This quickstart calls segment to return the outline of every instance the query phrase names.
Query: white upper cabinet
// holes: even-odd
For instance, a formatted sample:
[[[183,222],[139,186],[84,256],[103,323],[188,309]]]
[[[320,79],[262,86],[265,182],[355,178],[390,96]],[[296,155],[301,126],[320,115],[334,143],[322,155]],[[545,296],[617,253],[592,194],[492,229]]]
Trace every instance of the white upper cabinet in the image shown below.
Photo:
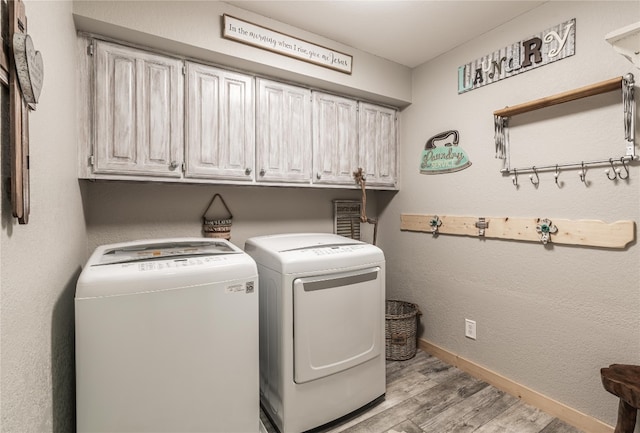
[[[78,98],[79,174],[80,178],[205,183],[245,184],[358,189],[353,174],[359,168],[364,169],[367,187],[374,189],[397,189],[397,110],[345,97],[231,71],[190,60],[185,60],[87,36],[80,36],[77,41],[79,60]]]
[[[310,183],[311,179],[312,158],[311,149],[311,91],[307,89],[293,86],[258,78],[256,144],[257,151],[256,170],[256,181],[263,182]]]
[[[397,183],[397,110],[362,102],[359,109],[359,146],[360,166],[365,174],[367,186],[384,186],[395,187]]]
[[[253,77],[231,72],[200,64],[187,62],[186,144],[186,166],[185,177],[247,181],[253,181],[254,149],[254,98]]]
[[[173,177],[181,177],[180,167],[183,157],[183,86],[182,61],[168,57],[151,54],[144,51],[100,41],[95,41],[94,127],[93,168],[94,173]]]
[[[355,185],[353,172],[357,170],[359,162],[358,135],[358,105],[357,101],[350,99],[318,92],[313,92],[313,171],[314,175],[313,182],[318,183]]]

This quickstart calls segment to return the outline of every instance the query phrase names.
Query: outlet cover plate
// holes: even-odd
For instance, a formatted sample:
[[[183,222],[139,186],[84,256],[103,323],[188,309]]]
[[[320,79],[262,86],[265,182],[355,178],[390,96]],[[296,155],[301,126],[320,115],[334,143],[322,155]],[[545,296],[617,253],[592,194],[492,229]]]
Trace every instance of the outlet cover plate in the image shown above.
[[[476,340],[476,324],[475,320],[465,319],[465,337],[475,340]]]

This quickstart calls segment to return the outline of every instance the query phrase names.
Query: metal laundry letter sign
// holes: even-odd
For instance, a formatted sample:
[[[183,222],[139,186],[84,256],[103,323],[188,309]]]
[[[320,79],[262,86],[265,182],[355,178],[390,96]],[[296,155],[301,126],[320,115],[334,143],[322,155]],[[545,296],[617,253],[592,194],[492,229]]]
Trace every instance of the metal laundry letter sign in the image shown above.
[[[575,32],[576,22],[575,18],[544,31],[527,39],[505,47],[458,68],[458,93],[460,94],[550,63],[571,56],[575,53]]]

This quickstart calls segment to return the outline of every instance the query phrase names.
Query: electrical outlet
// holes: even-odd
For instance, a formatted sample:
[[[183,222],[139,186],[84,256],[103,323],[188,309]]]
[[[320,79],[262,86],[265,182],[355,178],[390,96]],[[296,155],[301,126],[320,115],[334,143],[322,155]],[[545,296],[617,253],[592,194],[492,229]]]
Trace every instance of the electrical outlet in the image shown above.
[[[471,339],[476,340],[476,324],[475,320],[465,319],[465,335],[466,337]]]

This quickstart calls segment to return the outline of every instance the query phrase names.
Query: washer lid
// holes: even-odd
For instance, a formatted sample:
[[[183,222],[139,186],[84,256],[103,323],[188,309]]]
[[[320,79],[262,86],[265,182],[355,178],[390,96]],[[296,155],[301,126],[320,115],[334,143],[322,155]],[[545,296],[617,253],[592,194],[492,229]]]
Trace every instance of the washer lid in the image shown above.
[[[156,260],[206,256],[225,254],[241,254],[242,252],[234,248],[228,243],[220,241],[193,240],[191,241],[154,241],[147,243],[143,243],[123,244],[105,248],[97,259],[92,265],[102,265],[128,263],[149,260]]]
[[[226,285],[235,291],[236,280],[241,283],[257,281],[257,269],[254,260],[235,245],[223,239],[194,238],[175,238],[137,241],[99,246],[93,253],[79,276],[76,287],[76,300],[120,295],[143,294],[150,294],[158,291],[198,287],[204,285]],[[244,287],[239,285],[238,290]]]

